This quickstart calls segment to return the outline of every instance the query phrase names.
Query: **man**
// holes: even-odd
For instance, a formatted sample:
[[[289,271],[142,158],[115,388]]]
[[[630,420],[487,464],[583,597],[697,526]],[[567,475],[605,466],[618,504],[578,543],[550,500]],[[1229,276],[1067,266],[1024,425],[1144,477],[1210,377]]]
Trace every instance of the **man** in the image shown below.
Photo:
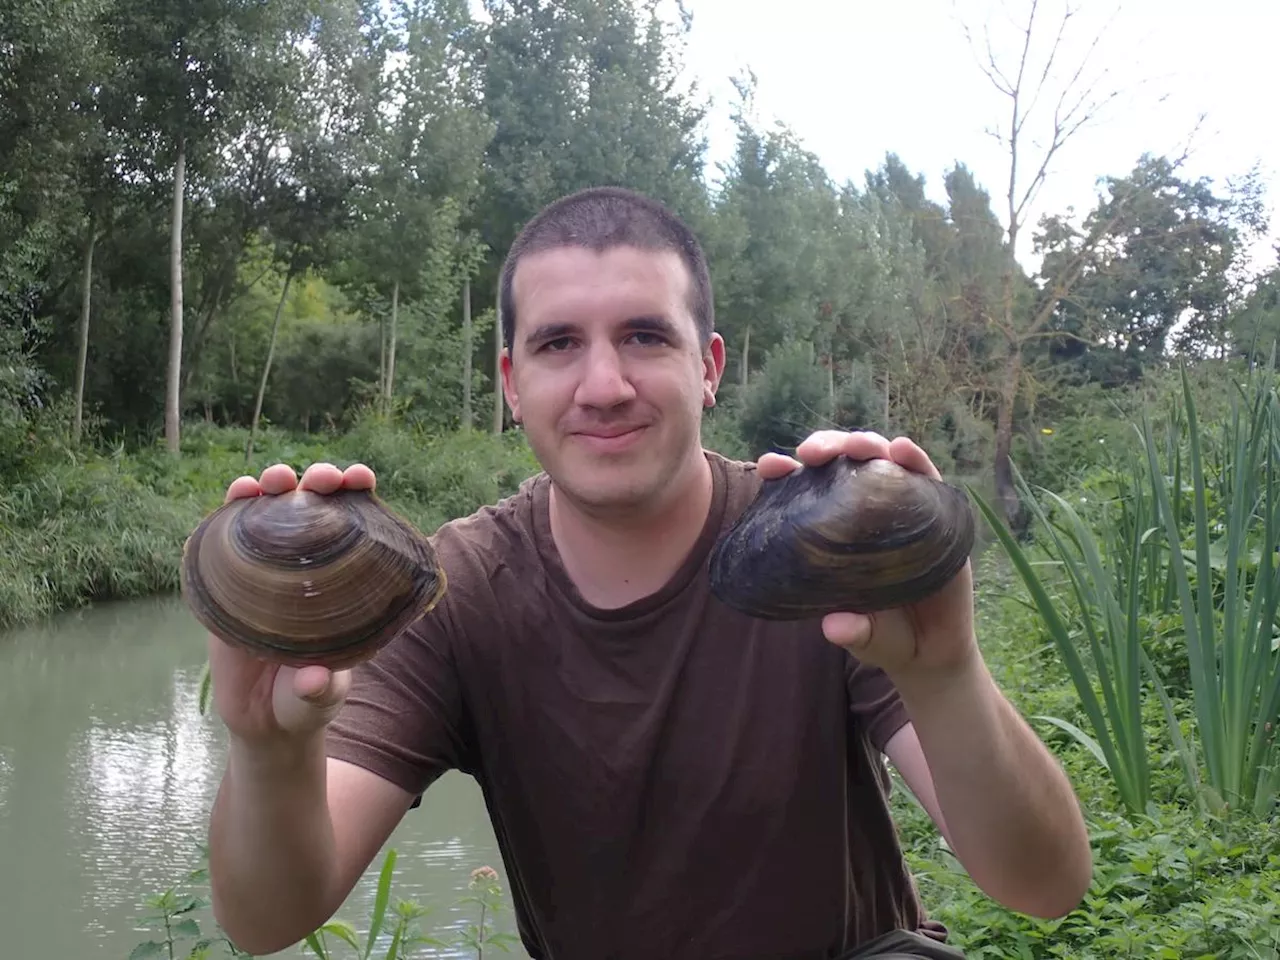
[[[210,639],[214,697],[230,734],[228,764],[211,817],[210,858],[215,914],[234,941],[252,953],[284,949],[332,916],[415,800],[448,768],[474,775],[484,791],[530,956],[557,960],[958,956],[919,905],[889,815],[883,754],[895,765],[978,885],[1011,908],[1047,918],[1075,907],[1090,881],[1090,853],[1078,804],[1059,766],[994,686],[975,643],[970,569],[913,609],[782,624],[752,620],[720,605],[707,591],[709,549],[768,478],[839,455],[888,458],[935,477],[938,472],[914,442],[862,433],[817,432],[788,456],[741,465],[702,450],[701,411],[714,403],[726,349],[713,327],[711,287],[701,248],[684,225],[661,206],[624,190],[598,188],[555,202],[527,225],[508,255],[500,285],[504,395],[545,471],[506,501],[444,526],[434,538],[450,582],[440,605],[354,672],[276,669]],[[318,464],[299,481],[318,492],[375,484],[367,467]],[[279,465],[232,483],[227,497],[277,494],[295,486],[293,471]]]

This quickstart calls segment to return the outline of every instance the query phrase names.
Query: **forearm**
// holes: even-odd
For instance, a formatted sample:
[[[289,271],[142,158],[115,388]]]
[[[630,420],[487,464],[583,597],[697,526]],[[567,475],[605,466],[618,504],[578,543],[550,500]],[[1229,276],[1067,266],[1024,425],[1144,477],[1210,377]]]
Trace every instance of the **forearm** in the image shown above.
[[[1078,801],[1061,767],[996,686],[976,649],[958,670],[895,678],[926,760],[950,845],[975,882],[991,896],[1015,910],[1038,916],[1058,916],[1074,908],[1088,886],[1092,871],[1091,852]]]
[[[213,907],[216,919],[237,946],[257,955],[275,952],[296,942],[326,921],[334,910],[336,862],[334,836],[326,792],[326,760],[322,735],[318,735],[302,749],[268,755],[231,740],[226,770],[211,813],[209,851]]]

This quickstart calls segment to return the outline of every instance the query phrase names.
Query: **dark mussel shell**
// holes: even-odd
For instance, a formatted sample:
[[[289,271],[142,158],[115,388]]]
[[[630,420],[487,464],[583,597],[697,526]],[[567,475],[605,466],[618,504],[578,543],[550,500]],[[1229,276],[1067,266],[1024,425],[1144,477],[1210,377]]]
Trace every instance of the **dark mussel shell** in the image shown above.
[[[817,467],[802,467],[783,477],[764,481],[756,498],[716,546],[709,561],[711,592],[732,608],[757,618],[771,620],[802,619],[839,611],[869,612],[911,604],[936,592],[960,571],[974,546],[975,517],[966,492],[883,459],[860,461],[840,456]]]
[[[430,542],[368,491],[340,491],[325,495],[296,489],[288,493],[231,500],[204,519],[185,543],[181,571],[181,594],[199,622],[217,636],[270,661],[293,666],[317,664],[339,670],[369,658],[419,616],[432,609],[446,590],[446,578]]]

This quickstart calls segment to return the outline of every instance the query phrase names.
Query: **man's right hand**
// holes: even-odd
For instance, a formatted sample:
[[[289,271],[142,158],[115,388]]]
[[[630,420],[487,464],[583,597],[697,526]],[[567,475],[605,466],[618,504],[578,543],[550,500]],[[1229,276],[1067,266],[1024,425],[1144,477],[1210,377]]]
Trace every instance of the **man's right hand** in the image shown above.
[[[269,748],[307,740],[322,729],[339,713],[351,684],[350,670],[332,671],[322,666],[283,667],[259,658],[210,634],[208,647],[214,704],[230,735],[248,748]],[[374,489],[376,477],[368,467],[358,463],[342,471],[330,463],[311,464],[299,481],[291,467],[280,463],[267,468],[257,480],[250,476],[239,477],[228,488],[225,500],[264,495],[277,495],[301,487],[324,495],[340,489]]]

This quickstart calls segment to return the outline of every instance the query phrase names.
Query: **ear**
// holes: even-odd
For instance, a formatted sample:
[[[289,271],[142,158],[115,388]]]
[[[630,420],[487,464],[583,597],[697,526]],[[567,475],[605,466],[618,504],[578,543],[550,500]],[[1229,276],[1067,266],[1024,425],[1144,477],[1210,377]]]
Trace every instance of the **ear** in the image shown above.
[[[515,423],[521,422],[518,390],[515,385],[512,361],[509,349],[504,347],[501,354],[500,365],[504,395],[512,414],[512,418]]]
[[[721,335],[713,332],[702,354],[703,374],[703,401],[704,407],[713,407],[716,402],[716,395],[725,367],[725,344]]]

